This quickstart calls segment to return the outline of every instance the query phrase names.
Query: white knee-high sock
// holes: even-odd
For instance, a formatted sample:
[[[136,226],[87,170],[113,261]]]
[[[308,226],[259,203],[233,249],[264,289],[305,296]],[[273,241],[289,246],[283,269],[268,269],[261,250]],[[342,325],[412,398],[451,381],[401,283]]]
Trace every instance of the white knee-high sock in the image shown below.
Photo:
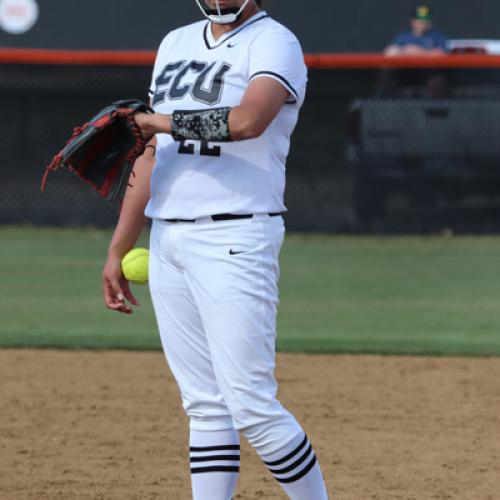
[[[293,500],[327,500],[328,496],[318,461],[310,443],[306,435],[302,433],[284,447],[272,454],[261,458],[288,496]]]
[[[231,500],[235,490],[239,474],[240,454],[239,435],[235,430],[215,431],[206,431],[190,430],[190,460],[192,491],[194,500]]]

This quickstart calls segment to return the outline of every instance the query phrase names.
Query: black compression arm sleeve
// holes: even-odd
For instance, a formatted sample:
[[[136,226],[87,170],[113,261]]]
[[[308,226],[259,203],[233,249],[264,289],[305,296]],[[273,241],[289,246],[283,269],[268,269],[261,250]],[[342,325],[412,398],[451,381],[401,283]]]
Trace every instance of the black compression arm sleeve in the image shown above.
[[[171,134],[174,140],[178,141],[186,139],[199,140],[203,140],[211,142],[228,142],[232,141],[230,134],[228,121],[231,107],[222,107],[208,110],[182,111],[174,111],[172,115],[171,130]]]

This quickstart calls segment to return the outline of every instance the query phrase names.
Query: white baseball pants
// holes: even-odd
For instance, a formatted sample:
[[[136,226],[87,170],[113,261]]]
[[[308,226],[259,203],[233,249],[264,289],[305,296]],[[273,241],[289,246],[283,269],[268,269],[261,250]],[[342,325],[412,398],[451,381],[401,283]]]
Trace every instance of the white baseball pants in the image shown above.
[[[209,217],[192,222],[175,223],[158,220],[153,221],[150,246],[150,289],[164,351],[171,370],[180,388],[184,409],[189,417],[191,429],[206,431],[234,429],[243,433],[260,454],[274,453],[303,432],[293,416],[276,399],[277,384],[274,377],[275,359],[276,315],[278,301],[279,253],[284,238],[284,224],[281,216],[270,216],[266,214],[247,219],[212,221]]]

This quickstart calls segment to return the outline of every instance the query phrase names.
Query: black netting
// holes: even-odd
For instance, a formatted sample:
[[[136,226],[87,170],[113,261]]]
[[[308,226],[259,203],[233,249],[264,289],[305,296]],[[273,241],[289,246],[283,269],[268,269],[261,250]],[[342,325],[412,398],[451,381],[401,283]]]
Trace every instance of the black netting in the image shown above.
[[[500,70],[311,70],[307,98],[293,140],[288,166],[286,202],[288,207],[287,227],[297,230],[417,232],[448,230],[468,232],[498,232],[500,228],[500,149],[496,125],[500,120]],[[123,98],[145,98],[152,69],[145,67],[22,66],[0,65],[0,101],[3,117],[0,127],[2,162],[0,170],[0,223],[112,225],[116,220],[117,211],[68,172],[60,171],[50,176],[45,194],[40,194],[39,185],[45,166],[69,136],[74,126],[83,123],[111,101]]]

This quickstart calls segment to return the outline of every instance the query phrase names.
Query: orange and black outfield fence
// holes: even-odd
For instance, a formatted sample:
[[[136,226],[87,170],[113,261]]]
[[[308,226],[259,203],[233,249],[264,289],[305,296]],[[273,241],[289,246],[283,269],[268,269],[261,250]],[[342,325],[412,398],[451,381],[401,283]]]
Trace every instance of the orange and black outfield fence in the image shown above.
[[[314,54],[305,54],[306,65],[311,69],[361,69],[394,68],[500,68],[500,55],[472,54],[454,54],[443,56],[387,56],[376,53],[318,53]],[[155,52],[151,51],[81,50],[26,49],[20,48],[0,48],[0,64],[84,65],[137,66],[151,66],[154,62]]]
[[[500,127],[500,56],[465,54],[434,57],[388,57],[378,54],[308,54],[304,57],[309,68],[308,93],[293,140],[288,165],[287,204],[289,208],[287,224],[290,229],[300,230],[408,232],[431,232],[449,229],[460,232],[500,232],[500,143],[496,132]],[[0,223],[71,224],[111,225],[116,220],[116,211],[63,171],[51,180],[44,195],[39,193],[39,183],[45,165],[76,125],[92,116],[96,110],[113,100],[131,97],[146,98],[155,53],[148,51],[78,51],[23,49],[0,49],[0,103],[4,114],[0,131],[3,165],[0,171]]]

